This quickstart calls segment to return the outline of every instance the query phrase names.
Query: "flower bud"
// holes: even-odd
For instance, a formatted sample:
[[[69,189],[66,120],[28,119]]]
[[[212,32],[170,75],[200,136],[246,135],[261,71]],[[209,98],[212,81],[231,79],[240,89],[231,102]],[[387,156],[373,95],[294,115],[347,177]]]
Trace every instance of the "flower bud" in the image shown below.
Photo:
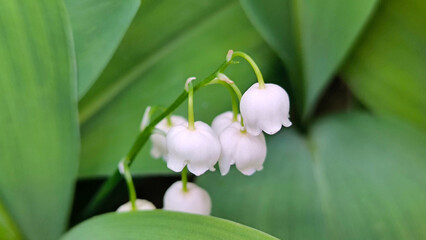
[[[165,134],[167,134],[170,129],[174,126],[185,124],[187,123],[186,119],[180,116],[171,116],[170,120],[171,122],[171,126],[169,123],[167,119],[166,118],[161,121],[156,125],[156,129],[160,129],[159,130],[164,132],[164,133],[163,135],[162,133],[154,132],[151,136],[152,145],[151,152],[150,152],[152,157],[157,158],[163,157],[166,161],[167,152],[168,154],[166,143],[166,138]]]
[[[211,127],[205,123],[200,121],[194,122],[194,129],[189,129],[187,124],[173,127],[167,134],[166,139],[168,151],[167,160],[167,167],[176,172],[181,172],[183,168],[187,165],[189,171],[198,176],[210,169],[214,171],[214,166],[217,162],[219,158],[221,150],[218,138]]]
[[[248,132],[253,135],[259,135],[262,130],[266,133],[271,135],[274,134],[280,130],[282,125],[289,128],[292,124],[289,119],[289,98],[285,90],[276,84],[265,84],[264,88],[260,88],[258,83],[254,83],[243,95],[240,104],[241,115],[243,116],[245,126]]]
[[[219,138],[221,143],[222,151],[219,161],[219,167],[222,175],[226,175],[229,171],[231,165],[235,164],[238,170],[245,175],[252,175],[255,171],[259,171],[263,169],[263,164],[266,157],[266,144],[263,132],[256,136],[252,135],[245,131],[241,131],[240,123],[234,122],[222,132]]]
[[[234,121],[233,120],[233,112],[229,111],[227,111],[215,117],[212,123],[212,128],[218,136],[225,128],[226,128],[231,125]],[[240,121],[240,115],[238,115],[238,121]]]
[[[156,209],[155,205],[149,201],[142,199],[136,199],[135,203],[137,211],[148,210],[152,210]],[[116,211],[119,212],[128,212],[132,210],[132,206],[130,201],[120,206]]]
[[[206,215],[210,215],[211,209],[211,200],[209,195],[206,191],[195,184],[188,182],[187,185],[187,192],[183,191],[182,181],[178,181],[171,185],[164,195],[164,205],[163,209],[166,210],[184,212],[196,214]]]

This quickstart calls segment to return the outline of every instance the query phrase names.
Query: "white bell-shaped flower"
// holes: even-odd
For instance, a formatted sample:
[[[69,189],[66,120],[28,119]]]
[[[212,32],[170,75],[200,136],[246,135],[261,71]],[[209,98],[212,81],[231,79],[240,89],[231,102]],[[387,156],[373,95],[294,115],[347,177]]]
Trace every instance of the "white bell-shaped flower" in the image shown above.
[[[183,125],[183,124],[187,124],[187,120],[184,118],[180,116],[170,116],[170,121],[166,118],[161,121],[156,125],[156,129],[160,130],[161,132],[154,132],[151,136],[152,145],[151,152],[150,152],[152,157],[157,158],[163,157],[166,161],[167,154],[166,135],[170,129],[174,126]]]
[[[183,168],[187,165],[189,171],[198,176],[209,170],[214,170],[214,166],[217,162],[220,155],[221,149],[218,137],[210,126],[203,122],[198,121],[194,123],[194,129],[189,129],[188,124],[175,126],[167,134],[166,139],[168,151],[167,160],[167,167],[176,172],[181,172]]]
[[[267,151],[265,139],[263,133],[256,136],[252,135],[245,131],[241,131],[240,123],[234,122],[222,132],[219,138],[221,143],[222,151],[219,163],[219,167],[222,175],[226,175],[229,171],[231,165],[235,164],[238,170],[245,175],[251,175],[255,172],[263,169],[263,164],[265,160]]]
[[[226,128],[232,124],[234,122],[233,117],[233,112],[231,111],[227,111],[215,117],[212,123],[212,128],[218,136],[225,128]],[[240,121],[240,115],[238,115],[238,121]]]
[[[142,199],[136,199],[135,204],[138,211],[148,210],[152,210],[156,209],[155,205],[149,201]],[[116,211],[119,212],[128,212],[132,210],[132,206],[130,201],[120,206]]]
[[[259,88],[259,83],[254,83],[243,95],[240,104],[240,109],[242,117],[243,117],[245,126],[248,132],[253,135],[259,135],[262,130],[266,133],[271,135],[274,134],[280,130],[282,125],[289,128],[292,124],[289,119],[289,97],[285,90],[276,84],[264,84],[263,88]]]
[[[195,184],[188,182],[187,185],[187,192],[183,191],[182,181],[178,181],[171,185],[164,195],[163,201],[164,205],[163,209],[166,210],[184,212],[203,215],[210,215],[212,203],[209,195],[206,191]]]

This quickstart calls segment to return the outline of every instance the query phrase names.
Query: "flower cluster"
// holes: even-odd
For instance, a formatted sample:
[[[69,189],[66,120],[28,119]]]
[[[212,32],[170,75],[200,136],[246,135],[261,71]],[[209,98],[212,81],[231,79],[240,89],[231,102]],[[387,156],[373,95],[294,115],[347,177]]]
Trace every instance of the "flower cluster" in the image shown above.
[[[235,164],[238,170],[245,175],[251,175],[256,171],[262,170],[266,154],[266,144],[264,135],[262,131],[270,135],[274,134],[280,130],[282,126],[288,127],[292,125],[289,119],[289,99],[287,93],[280,86],[273,84],[264,84],[262,88],[257,82],[243,94],[240,102],[241,116],[234,117],[234,113],[230,111],[218,115],[212,122],[212,126],[200,121],[194,122],[193,126],[181,116],[170,116],[170,121],[165,119],[155,126],[164,134],[156,133],[151,136],[152,144],[151,155],[156,158],[162,156],[167,163],[168,168],[176,172],[181,172],[186,165],[189,171],[197,176],[214,169],[215,164],[219,162],[219,168],[222,175],[226,175],[229,171],[231,165]]]
[[[289,119],[289,98],[285,90],[276,84],[264,83],[263,78],[257,66],[249,56],[243,53],[230,51],[226,57],[229,64],[235,56],[242,57],[250,63],[258,77],[258,82],[252,85],[243,95],[234,82],[221,72],[217,72],[216,77],[206,85],[218,83],[224,85],[231,90],[233,110],[220,114],[214,118],[211,126],[201,121],[194,121],[193,100],[193,88],[192,81],[196,78],[189,78],[184,86],[188,94],[188,120],[180,116],[171,115],[156,124],[154,132],[151,136],[152,145],[151,154],[154,158],[163,158],[166,162],[169,169],[176,172],[182,172],[182,180],[173,184],[167,191],[164,197],[164,210],[180,211],[199,214],[210,215],[211,201],[207,192],[193,183],[187,183],[187,170],[195,175],[199,176],[209,170],[214,171],[218,162],[220,172],[223,176],[227,174],[233,164],[243,174],[249,176],[262,169],[267,153],[267,148],[264,133],[271,135],[278,132],[282,126],[289,128],[292,124]],[[149,108],[145,113],[142,121],[141,128],[145,127],[149,121]],[[141,209],[137,203],[136,208]]]

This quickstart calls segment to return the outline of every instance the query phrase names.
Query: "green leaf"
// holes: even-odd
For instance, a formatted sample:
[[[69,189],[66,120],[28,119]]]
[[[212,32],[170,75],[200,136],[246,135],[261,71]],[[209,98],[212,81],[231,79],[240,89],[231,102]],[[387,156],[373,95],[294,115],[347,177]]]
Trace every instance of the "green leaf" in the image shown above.
[[[295,1],[287,0],[283,1],[277,0],[270,1],[240,0],[247,14],[259,31],[284,62],[288,69],[291,81],[296,92],[296,97],[299,108],[305,117],[311,113],[319,96],[342,62],[373,11],[377,0],[346,1],[334,0],[321,0],[313,1],[305,0]]]
[[[79,97],[82,97],[96,80],[109,61],[136,13],[140,4],[140,0],[122,0],[118,1],[114,0],[65,0],[73,31],[77,61],[78,73],[78,89]]]
[[[421,128],[426,130],[426,70],[425,66],[426,60],[426,18],[426,2],[421,0],[400,1],[396,0],[387,0],[381,4],[374,19],[352,54],[342,71],[343,78],[347,81],[352,91],[365,105],[378,114],[391,114],[407,120],[415,124]]]
[[[4,208],[2,203],[0,201],[0,239],[15,240],[21,239],[20,233],[16,227],[16,226],[14,222]]]
[[[424,162],[426,134],[395,119],[378,118],[362,113],[349,113],[326,118],[316,124],[307,139],[291,130],[268,138],[268,156],[263,170],[250,177],[246,177],[233,169],[229,175],[222,177],[217,173],[206,174],[196,180],[211,194],[213,206],[213,215],[245,224],[279,237],[294,239],[423,239],[426,235],[426,227],[424,219],[426,212],[424,185],[426,187],[426,162]]]
[[[112,213],[99,216],[84,222],[74,228],[63,237],[62,240],[79,240],[104,239],[102,240],[115,239],[148,239],[152,240],[173,239],[197,240],[202,239],[232,239],[236,240],[261,239],[277,239],[269,235],[243,225],[229,221],[208,216],[197,215],[157,210],[152,211],[145,211],[122,213]]]
[[[219,65],[225,61],[225,57],[229,48],[245,51],[252,55],[266,75],[274,67],[272,63],[275,59],[272,53],[246,18],[237,1],[226,0],[203,2],[192,0],[180,2],[170,0],[162,2],[146,1],[144,6],[138,14],[106,70],[80,103],[80,115],[82,124],[82,157],[80,171],[80,177],[102,176],[109,175],[116,169],[118,162],[128,151],[139,132],[139,127],[143,112],[148,105],[156,105],[169,106],[182,91],[187,77],[196,76],[200,80],[214,72]],[[210,86],[195,93],[195,119],[210,122],[217,113],[232,109],[228,91],[221,86]],[[153,160],[149,154],[150,147],[148,144],[141,152],[132,166],[132,173],[172,173],[162,160]],[[229,76],[244,90],[256,81],[255,75],[247,63],[230,66]],[[186,103],[178,109],[177,114],[186,116]],[[176,12],[181,13],[173,17],[173,21],[169,21],[169,16]]]
[[[71,31],[67,18],[65,7],[62,1],[44,0],[37,1],[29,0],[14,1],[0,0],[0,87],[1,91],[0,99],[0,199],[25,238],[46,240],[57,239],[65,228],[78,166],[79,144],[75,69],[72,45]]]

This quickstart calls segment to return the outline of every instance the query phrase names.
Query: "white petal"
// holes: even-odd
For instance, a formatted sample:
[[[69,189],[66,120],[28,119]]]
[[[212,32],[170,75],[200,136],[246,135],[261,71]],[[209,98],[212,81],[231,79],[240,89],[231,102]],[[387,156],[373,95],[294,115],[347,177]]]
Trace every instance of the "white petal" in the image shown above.
[[[152,145],[151,154],[154,158],[158,158],[163,157],[166,161],[166,155],[167,157],[168,151],[166,142],[166,138],[163,134],[157,133],[153,133],[151,136]],[[163,132],[167,134],[171,127],[181,125],[187,123],[186,119],[180,116],[176,116],[172,115],[171,118],[172,125],[169,125],[167,120],[166,118],[159,122],[156,126],[156,128]]]
[[[152,143],[151,152],[152,157],[157,158],[167,155],[168,151],[167,150],[166,140],[165,136],[164,136],[159,133],[155,133],[151,135],[151,141]]]
[[[185,166],[186,163],[185,160],[177,158],[173,156],[168,155],[167,158],[167,167],[173,171],[176,172],[181,172]]]
[[[225,175],[229,170],[229,166],[235,163],[238,169],[244,174],[253,174],[256,170],[261,169],[266,157],[266,142],[262,133],[256,136],[246,133],[240,131],[240,127],[238,123],[234,123],[229,127],[224,130],[220,136],[220,141],[222,148],[222,153],[219,162],[222,175]]]
[[[248,133],[250,133],[252,135],[256,136],[260,134],[261,134],[262,131],[263,130],[256,125],[254,124],[248,124],[244,123],[245,125],[245,127]]]
[[[237,167],[239,171],[245,175],[249,176],[254,174],[256,171],[256,169],[254,168],[241,168],[241,167],[239,168]]]
[[[182,182],[178,181],[171,185],[164,195],[164,210],[177,211],[205,215],[210,215],[211,209],[211,200],[209,195],[206,191],[195,184],[187,182],[187,192],[182,191]]]
[[[257,83],[251,86],[244,94],[241,100],[240,105],[241,113],[244,119],[244,122],[248,132],[253,135],[258,135],[262,130],[269,134],[274,134],[280,130],[282,125],[287,127],[291,125],[290,121],[288,120],[289,108],[289,99],[287,93],[279,86],[275,84],[265,84],[265,88],[259,88]]]
[[[272,135],[276,133],[280,130],[282,126],[282,122],[279,120],[274,119],[270,118],[272,119],[265,120],[259,124],[262,130],[266,133],[270,135]]]
[[[140,211],[147,210],[152,210],[156,209],[155,205],[149,201],[142,199],[136,199],[135,203],[136,207],[136,210]],[[116,211],[119,212],[128,212],[132,210],[131,202],[130,201],[120,206]]]
[[[224,176],[229,172],[231,165],[230,161],[228,160],[230,159],[226,159],[222,160],[222,158],[219,162],[219,168],[222,176]]]
[[[233,112],[229,111],[227,111],[215,117],[212,123],[212,128],[217,135],[220,135],[221,132],[230,125],[234,122],[233,119]],[[241,118],[239,114],[238,116],[238,120],[236,121],[240,121]]]
[[[202,163],[203,164],[198,164],[194,162],[190,162],[187,166],[189,171],[194,174],[194,175],[199,176],[204,173],[211,168]]]
[[[292,123],[288,118],[284,118],[282,122],[283,126],[288,127],[289,127],[293,124]]]
[[[158,159],[156,158],[160,158],[162,154],[161,153],[158,149],[158,148],[154,146],[153,148],[152,146],[150,153],[152,157]]]
[[[180,162],[180,166],[176,166],[177,162],[167,166],[174,171],[179,169],[187,163],[188,165],[188,170],[198,176],[202,174],[216,164],[219,158],[221,149],[219,141],[213,130],[205,123],[198,121],[194,123],[195,129],[191,130],[184,125],[173,127],[167,135],[166,139],[169,152],[168,157],[168,162],[172,161],[175,162],[177,158]]]

